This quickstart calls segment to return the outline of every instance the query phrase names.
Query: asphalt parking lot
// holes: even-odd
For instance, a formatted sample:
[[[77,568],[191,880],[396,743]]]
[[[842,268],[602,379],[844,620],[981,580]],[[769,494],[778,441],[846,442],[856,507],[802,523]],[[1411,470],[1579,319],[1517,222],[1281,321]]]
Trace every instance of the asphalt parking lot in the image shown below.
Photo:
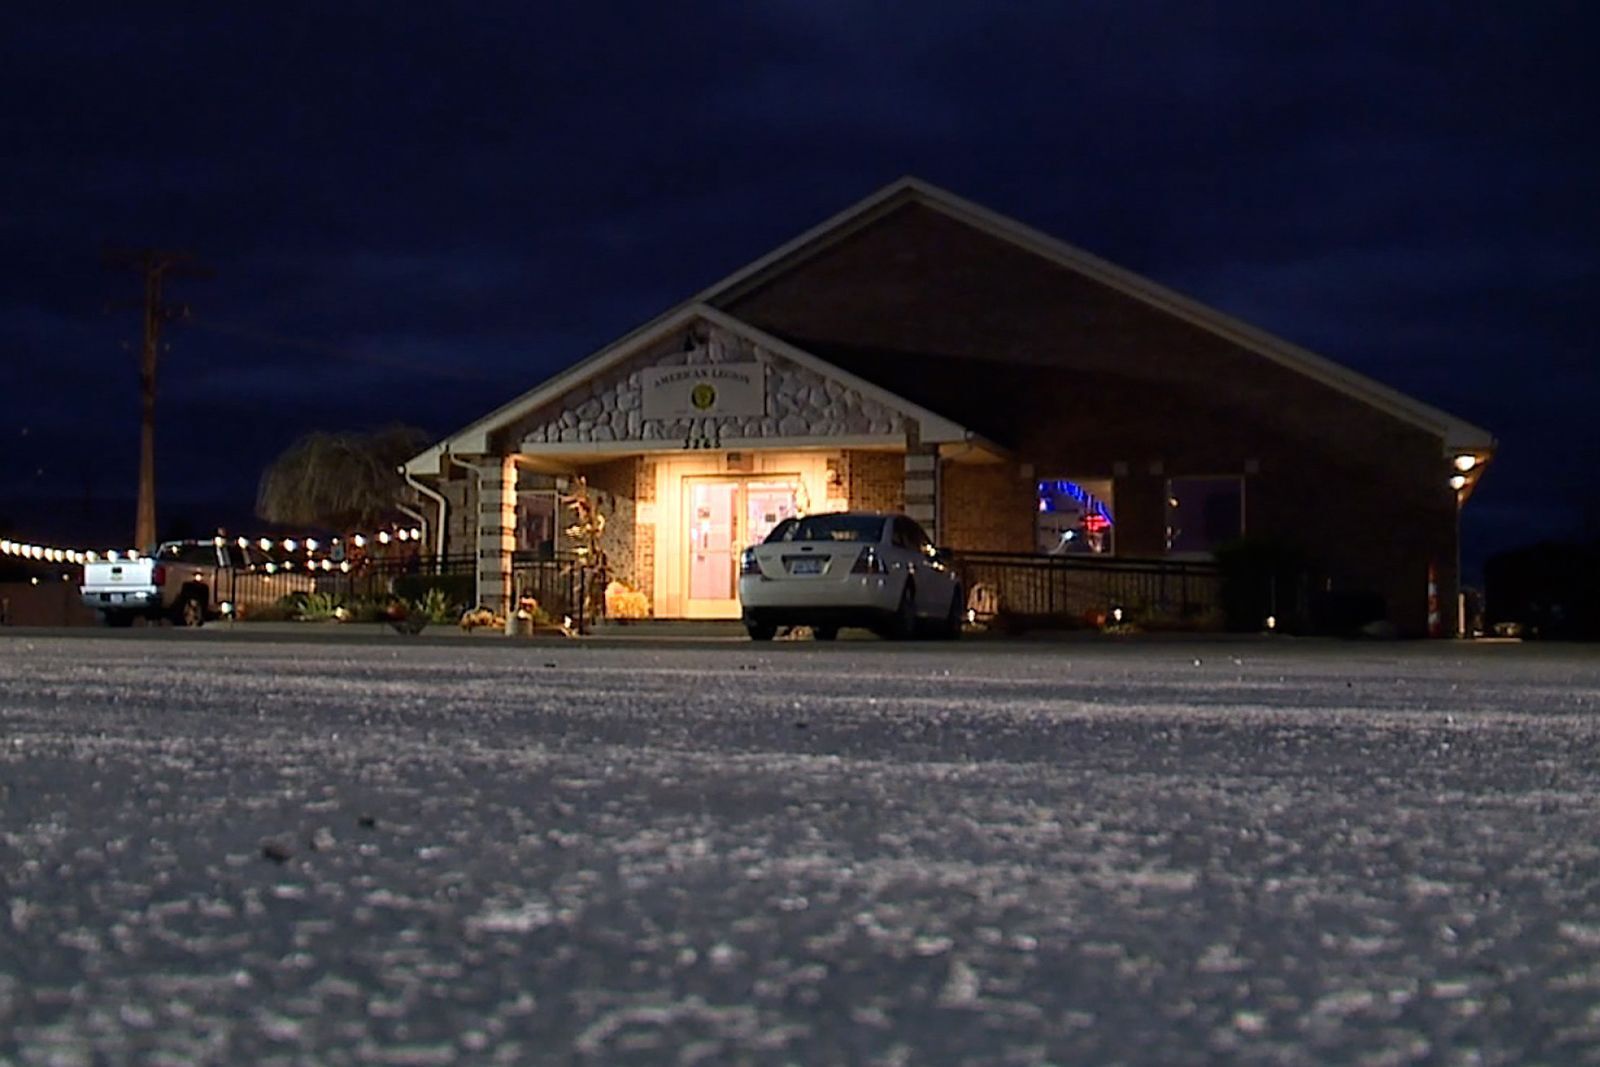
[[[0,635],[0,1063],[1324,1063],[1600,1063],[1600,658],[1587,649],[1429,644],[998,642],[924,645],[629,641],[227,639],[202,632]]]

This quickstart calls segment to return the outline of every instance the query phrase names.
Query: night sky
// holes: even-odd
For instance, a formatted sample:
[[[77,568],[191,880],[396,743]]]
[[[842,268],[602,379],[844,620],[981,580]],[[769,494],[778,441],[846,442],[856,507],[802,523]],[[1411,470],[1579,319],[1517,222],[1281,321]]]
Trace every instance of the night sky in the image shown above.
[[[1467,560],[1533,540],[1600,533],[1594,319],[1600,190],[1593,24],[1583,3],[1234,4],[1178,3],[912,4],[786,0],[772,3],[614,5],[615,18],[582,4],[264,5],[245,15],[226,5],[44,5],[8,22],[0,84],[3,261],[0,516],[14,535],[41,539],[94,515],[103,545],[128,540],[136,485],[138,312],[139,279],[102,263],[106,246],[189,249],[216,274],[170,287],[193,317],[169,329],[160,378],[158,489],[162,523],[247,524],[260,469],[304,431],[409,422],[443,436],[898,176],[912,173],[1246,320],[1493,431],[1502,451],[1466,512]]]

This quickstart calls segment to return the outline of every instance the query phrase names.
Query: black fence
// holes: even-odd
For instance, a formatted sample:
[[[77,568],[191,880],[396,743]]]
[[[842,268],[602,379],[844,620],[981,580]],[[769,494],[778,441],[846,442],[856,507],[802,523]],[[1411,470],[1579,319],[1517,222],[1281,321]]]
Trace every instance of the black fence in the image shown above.
[[[958,551],[951,554],[968,592],[968,605],[981,619],[992,618],[1018,625],[1097,626],[1115,620],[1114,613],[1121,608],[1124,622],[1171,628],[1221,628],[1220,575],[1211,562],[1104,558],[1091,556],[1059,556]]]
[[[394,600],[417,602],[431,589],[440,589],[448,601],[464,610],[475,606],[477,559],[471,555],[429,557],[420,555],[396,558],[369,557],[343,567],[331,564],[328,569],[278,565],[219,570],[213,602],[228,601],[238,605],[268,605],[294,595],[321,594],[347,606],[362,602]],[[555,622],[569,617],[575,627],[586,630],[590,572],[572,556],[540,558],[518,554],[513,557],[512,586],[513,603],[520,605],[531,598]]]

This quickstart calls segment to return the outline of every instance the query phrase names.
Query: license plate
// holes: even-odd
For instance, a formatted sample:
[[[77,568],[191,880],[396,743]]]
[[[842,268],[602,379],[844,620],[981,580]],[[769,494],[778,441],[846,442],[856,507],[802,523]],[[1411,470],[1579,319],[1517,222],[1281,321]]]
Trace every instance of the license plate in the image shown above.
[[[819,558],[802,558],[792,561],[791,566],[791,574],[821,574],[823,567],[823,560]]]

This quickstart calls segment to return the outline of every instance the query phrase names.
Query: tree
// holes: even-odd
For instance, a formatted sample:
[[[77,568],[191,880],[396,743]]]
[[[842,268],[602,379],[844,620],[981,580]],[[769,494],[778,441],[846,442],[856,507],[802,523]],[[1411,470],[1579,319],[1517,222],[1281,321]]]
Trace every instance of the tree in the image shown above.
[[[416,427],[396,424],[371,432],[310,432],[296,441],[263,472],[258,491],[255,514],[263,520],[280,524],[345,531],[367,528],[400,517],[400,505],[410,502],[414,495],[397,468],[426,447],[432,437]]]

